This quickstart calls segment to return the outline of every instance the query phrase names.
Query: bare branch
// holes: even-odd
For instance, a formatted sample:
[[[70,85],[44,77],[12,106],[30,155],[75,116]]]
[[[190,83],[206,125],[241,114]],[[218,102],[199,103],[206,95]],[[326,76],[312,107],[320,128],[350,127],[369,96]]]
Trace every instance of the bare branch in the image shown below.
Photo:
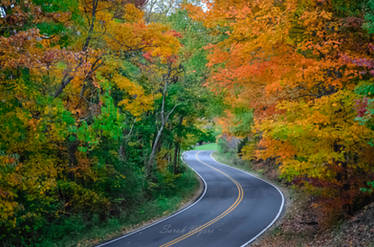
[[[178,104],[174,105],[174,106],[169,112],[166,117],[166,122],[167,122],[170,116],[175,110],[175,109],[180,105],[182,104]]]

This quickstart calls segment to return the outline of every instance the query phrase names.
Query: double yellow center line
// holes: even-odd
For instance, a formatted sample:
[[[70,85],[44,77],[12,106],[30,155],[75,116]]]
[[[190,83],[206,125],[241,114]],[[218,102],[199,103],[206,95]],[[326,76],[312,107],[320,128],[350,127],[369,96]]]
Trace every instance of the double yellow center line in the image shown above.
[[[221,219],[227,215],[231,212],[239,205],[243,198],[244,193],[242,187],[239,183],[239,182],[234,179],[230,176],[224,172],[210,165],[205,162],[201,161],[198,157],[199,152],[197,152],[195,156],[197,160],[201,163],[218,172],[222,174],[231,180],[236,186],[238,191],[238,195],[234,203],[227,209],[219,215],[213,219],[198,227],[179,237],[171,241],[160,246],[161,247],[168,247],[190,237],[208,227]]]

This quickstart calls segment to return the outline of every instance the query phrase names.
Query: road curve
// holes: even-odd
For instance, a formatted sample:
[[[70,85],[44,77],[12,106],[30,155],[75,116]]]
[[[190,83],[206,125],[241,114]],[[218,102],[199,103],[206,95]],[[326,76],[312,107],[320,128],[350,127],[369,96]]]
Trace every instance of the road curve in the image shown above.
[[[212,246],[216,247],[225,246],[244,246],[252,242],[274,223],[282,212],[284,204],[284,197],[278,188],[250,174],[215,161],[212,156],[212,151],[189,151],[184,153],[183,159],[204,181],[205,187],[201,196],[193,204],[169,217],[160,221],[118,238],[99,245],[96,247],[118,247],[127,246],[136,247],[159,246],[163,247],[176,246],[194,247],[203,246]]]

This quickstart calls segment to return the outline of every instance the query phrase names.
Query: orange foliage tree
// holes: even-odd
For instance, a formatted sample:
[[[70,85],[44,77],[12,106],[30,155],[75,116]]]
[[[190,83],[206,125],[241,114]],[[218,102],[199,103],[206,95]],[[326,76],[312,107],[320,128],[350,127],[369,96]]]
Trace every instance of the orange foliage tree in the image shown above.
[[[272,158],[278,162],[281,176],[308,189],[324,198],[325,205],[333,205],[352,213],[354,203],[361,204],[366,195],[359,191],[367,181],[374,180],[373,160],[372,155],[373,151],[374,129],[357,120],[356,102],[362,102],[362,96],[355,93],[354,89],[364,82],[366,86],[373,83],[372,38],[362,26],[362,20],[347,13],[338,12],[340,2],[322,1],[299,1],[289,0],[283,1],[261,0],[249,1],[234,0],[207,2],[208,11],[203,11],[198,7],[189,5],[185,7],[193,18],[202,22],[221,40],[206,47],[210,53],[208,66],[213,70],[206,85],[212,89],[225,94],[227,103],[231,106],[226,121],[226,125],[239,125],[231,120],[240,108],[254,109],[254,126],[248,124],[246,132],[241,131],[241,136],[250,136],[257,135],[261,137],[256,153],[252,142],[243,147],[243,156],[249,158],[265,159]],[[369,109],[372,102],[370,95],[364,104],[362,116],[370,117]]]

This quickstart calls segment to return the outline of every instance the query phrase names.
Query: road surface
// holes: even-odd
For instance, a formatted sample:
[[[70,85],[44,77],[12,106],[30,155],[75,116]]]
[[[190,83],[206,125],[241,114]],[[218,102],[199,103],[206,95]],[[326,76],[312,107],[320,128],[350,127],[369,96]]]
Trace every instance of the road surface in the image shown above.
[[[225,165],[213,160],[212,151],[189,151],[184,153],[183,159],[202,179],[205,186],[202,195],[190,206],[165,219],[118,238],[97,246],[100,247],[118,247],[126,246],[137,247],[160,246],[164,247],[173,246],[195,247],[204,246],[224,247],[229,246],[245,246],[254,240],[273,224],[282,212],[284,204],[284,198],[281,192],[274,186],[247,173]]]

